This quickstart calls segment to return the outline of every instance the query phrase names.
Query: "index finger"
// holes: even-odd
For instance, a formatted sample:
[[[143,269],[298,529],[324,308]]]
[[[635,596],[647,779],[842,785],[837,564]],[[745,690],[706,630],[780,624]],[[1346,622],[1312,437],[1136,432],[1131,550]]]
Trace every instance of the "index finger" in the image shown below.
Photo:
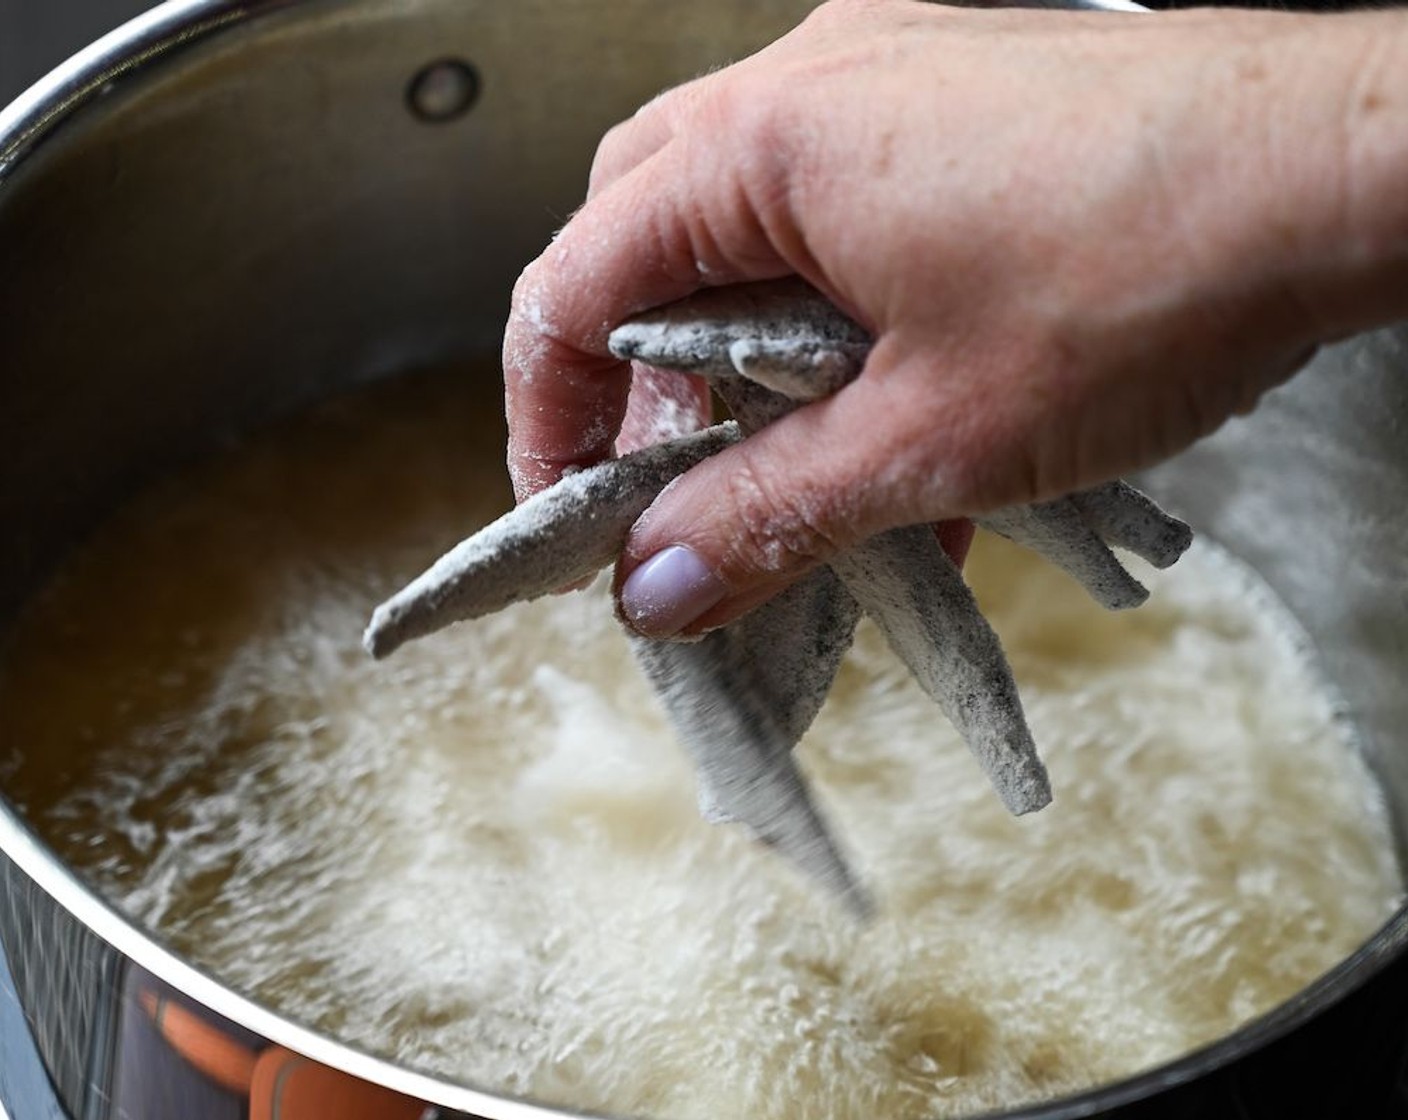
[[[702,286],[781,276],[794,271],[773,249],[749,201],[716,157],[687,153],[673,140],[586,203],[543,254],[522,273],[514,292],[503,352],[509,437],[509,469],[520,499],[556,481],[568,467],[588,465],[608,457],[624,416],[630,377],[628,367],[610,356],[606,339],[613,328],[640,311],[681,298]]]

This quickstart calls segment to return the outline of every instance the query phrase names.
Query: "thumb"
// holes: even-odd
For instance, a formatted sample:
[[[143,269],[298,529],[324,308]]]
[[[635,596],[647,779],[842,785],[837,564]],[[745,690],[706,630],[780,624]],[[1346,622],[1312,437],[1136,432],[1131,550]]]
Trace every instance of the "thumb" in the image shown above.
[[[893,443],[864,400],[864,383],[860,380],[833,397],[797,410],[689,471],[668,488],[634,526],[616,573],[620,615],[637,632],[653,639],[694,635],[725,624],[761,604],[831,555],[887,528],[928,519],[910,506]],[[948,535],[964,551],[966,536],[961,532]]]

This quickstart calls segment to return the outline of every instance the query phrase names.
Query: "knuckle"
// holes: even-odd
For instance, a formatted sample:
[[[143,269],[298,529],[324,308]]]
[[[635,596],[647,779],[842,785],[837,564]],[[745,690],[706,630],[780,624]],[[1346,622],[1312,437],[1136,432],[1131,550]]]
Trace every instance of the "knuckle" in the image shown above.
[[[544,305],[547,298],[547,290],[542,273],[541,261],[535,261],[521,273],[514,285],[510,300],[510,309],[506,333],[517,336],[546,334],[546,316]]]
[[[1009,501],[1014,485],[1010,474],[1015,464],[1006,452],[1014,446],[1004,429],[1008,423],[996,394],[949,391],[929,407],[919,406],[894,414],[869,476],[874,503],[890,512],[886,520],[893,524],[922,522],[980,513]]]
[[[812,35],[830,42],[840,38],[852,39],[859,33],[863,35],[875,31],[881,31],[893,26],[904,17],[914,18],[908,3],[898,4],[893,0],[826,0],[808,14],[802,25]]]
[[[519,337],[534,337],[555,342],[563,340],[569,333],[567,326],[571,292],[563,277],[563,264],[567,257],[566,249],[557,240],[521,272],[511,292],[507,332]]]
[[[993,411],[984,412],[974,408],[966,423],[955,425],[941,445],[931,448],[926,476],[935,491],[923,503],[944,514],[975,514],[1017,502],[1033,500],[1040,449],[1036,443],[1013,433],[1008,417]]]
[[[696,140],[686,155],[697,177],[714,179],[715,193],[747,218],[747,226],[760,225],[765,231],[789,227],[791,192],[801,170],[806,164],[815,129],[800,114],[795,90],[771,75],[748,76],[718,87],[698,104]],[[727,164],[721,175],[717,143],[717,136],[729,136]]]
[[[595,153],[589,175],[589,193],[596,193],[620,176],[630,148],[629,136],[633,126],[632,120],[614,125],[601,140]]]
[[[736,466],[727,477],[724,498],[733,528],[725,561],[726,567],[768,575],[781,575],[837,552],[838,544],[826,502],[803,491],[770,485],[762,471],[754,464],[744,462]]]
[[[699,98],[696,109],[703,136],[728,136],[732,147],[749,159],[756,159],[792,142],[792,116],[790,98],[775,76],[764,75],[757,77],[740,76],[733,81],[716,85],[707,95]]]

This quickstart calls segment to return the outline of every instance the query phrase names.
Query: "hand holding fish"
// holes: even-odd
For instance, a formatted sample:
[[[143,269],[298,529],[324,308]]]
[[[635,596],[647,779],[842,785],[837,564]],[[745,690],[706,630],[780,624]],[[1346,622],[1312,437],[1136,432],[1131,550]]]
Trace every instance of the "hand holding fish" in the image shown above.
[[[897,0],[839,0],[757,55],[658,98],[602,142],[587,203],[519,281],[505,345],[512,470],[521,497],[610,454],[625,412],[632,370],[608,352],[607,333],[621,322],[701,288],[797,274],[874,336],[863,373],[834,396],[806,405],[687,472],[630,533],[618,578],[631,617],[632,573],[662,551],[684,563],[687,604],[670,617],[690,633],[728,622],[834,554],[894,526],[976,514],[1062,495],[1166,457],[1253,404],[1323,342],[1402,314],[1408,286],[1408,16],[1395,11],[1329,17],[1213,10],[1152,15],[952,9]],[[700,386],[676,387],[671,414],[703,423]]]

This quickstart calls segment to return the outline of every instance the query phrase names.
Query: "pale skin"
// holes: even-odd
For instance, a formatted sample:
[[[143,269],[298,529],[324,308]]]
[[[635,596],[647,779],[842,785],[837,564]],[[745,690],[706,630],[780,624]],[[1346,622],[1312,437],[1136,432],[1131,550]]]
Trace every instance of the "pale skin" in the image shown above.
[[[662,392],[695,424],[708,417],[704,387],[653,371],[636,371],[637,397],[622,431],[633,372],[606,354],[607,331],[633,314],[711,285],[800,274],[871,331],[877,341],[862,376],[835,396],[802,409],[686,474],[636,526],[617,574],[619,591],[643,562],[677,545],[689,549],[713,582],[700,612],[675,612],[664,636],[721,626],[845,546],[892,526],[950,519],[1065,493],[1162,460],[1216,428],[1294,372],[1320,344],[1408,316],[1408,11],[1326,16],[1203,10],[1158,15],[965,10],[900,0],[831,0],[796,30],[753,57],[661,96],[606,136],[597,154],[586,203],[518,281],[504,345],[511,471],[520,498],[649,434]]]

